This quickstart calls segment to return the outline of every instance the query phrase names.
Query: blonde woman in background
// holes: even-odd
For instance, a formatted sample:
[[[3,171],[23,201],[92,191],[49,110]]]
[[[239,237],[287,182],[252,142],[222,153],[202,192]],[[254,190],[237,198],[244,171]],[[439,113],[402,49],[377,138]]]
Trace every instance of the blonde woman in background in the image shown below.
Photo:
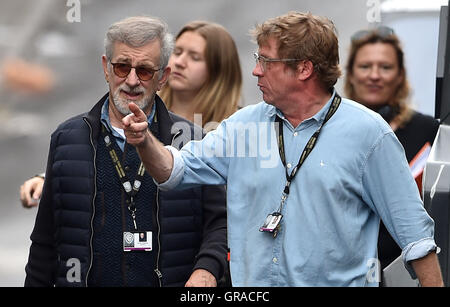
[[[242,82],[242,76],[237,49],[231,36],[222,26],[214,23],[201,21],[195,21],[185,25],[177,35],[175,49],[168,63],[172,70],[166,86],[161,90],[160,95],[166,103],[169,110],[189,120],[194,121],[194,114],[201,114],[203,127],[209,123],[218,123],[232,114],[237,110],[241,94]]]

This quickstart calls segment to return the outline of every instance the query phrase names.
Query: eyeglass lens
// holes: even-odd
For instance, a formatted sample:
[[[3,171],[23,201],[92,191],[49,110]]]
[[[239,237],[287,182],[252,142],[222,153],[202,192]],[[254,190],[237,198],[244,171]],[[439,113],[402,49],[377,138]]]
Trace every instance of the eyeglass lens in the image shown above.
[[[254,53],[254,56],[256,64],[257,65],[259,64],[263,72],[265,71],[266,67],[266,62],[264,58],[260,56],[259,55],[258,53]]]
[[[118,77],[123,78],[127,77],[133,67],[131,65],[123,63],[112,63],[114,72]],[[153,78],[155,71],[151,71],[145,68],[141,67],[134,67],[135,69],[136,74],[141,81],[147,81]]]

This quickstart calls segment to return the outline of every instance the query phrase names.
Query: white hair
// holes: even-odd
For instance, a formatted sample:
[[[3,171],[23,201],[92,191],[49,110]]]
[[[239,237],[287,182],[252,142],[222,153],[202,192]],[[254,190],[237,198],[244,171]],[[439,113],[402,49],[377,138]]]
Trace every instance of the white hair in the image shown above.
[[[106,58],[110,61],[113,55],[114,43],[117,41],[133,47],[141,47],[156,39],[160,41],[161,46],[160,63],[159,67],[162,71],[168,64],[169,59],[174,47],[174,40],[173,35],[168,31],[168,26],[165,22],[158,18],[147,16],[138,16],[134,17],[128,17],[111,25],[107,31],[104,43]]]

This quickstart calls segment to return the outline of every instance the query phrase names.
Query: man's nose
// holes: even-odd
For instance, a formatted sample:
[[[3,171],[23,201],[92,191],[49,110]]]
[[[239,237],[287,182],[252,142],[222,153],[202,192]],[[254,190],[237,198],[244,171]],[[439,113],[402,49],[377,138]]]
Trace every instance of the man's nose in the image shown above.
[[[262,66],[261,64],[257,62],[254,69],[253,68],[252,75],[257,77],[259,76],[262,76],[264,72],[263,71]]]
[[[133,87],[137,86],[140,82],[140,80],[137,75],[136,72],[135,68],[132,68],[125,81],[128,86]]]

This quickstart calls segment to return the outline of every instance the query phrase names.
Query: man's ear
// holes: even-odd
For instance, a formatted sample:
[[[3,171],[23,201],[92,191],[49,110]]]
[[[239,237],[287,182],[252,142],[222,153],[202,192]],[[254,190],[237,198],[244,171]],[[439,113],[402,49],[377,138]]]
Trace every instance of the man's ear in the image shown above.
[[[312,62],[308,60],[306,60],[300,62],[297,67],[297,74],[299,79],[303,81],[311,77],[314,71],[314,66]]]
[[[163,74],[162,76],[158,81],[158,86],[157,91],[161,90],[161,89],[167,81],[169,77],[171,70],[172,69],[168,66],[163,70]]]
[[[105,79],[108,83],[109,81],[109,75],[108,64],[108,60],[105,54],[104,56],[103,54],[102,59],[102,64],[104,72]]]

